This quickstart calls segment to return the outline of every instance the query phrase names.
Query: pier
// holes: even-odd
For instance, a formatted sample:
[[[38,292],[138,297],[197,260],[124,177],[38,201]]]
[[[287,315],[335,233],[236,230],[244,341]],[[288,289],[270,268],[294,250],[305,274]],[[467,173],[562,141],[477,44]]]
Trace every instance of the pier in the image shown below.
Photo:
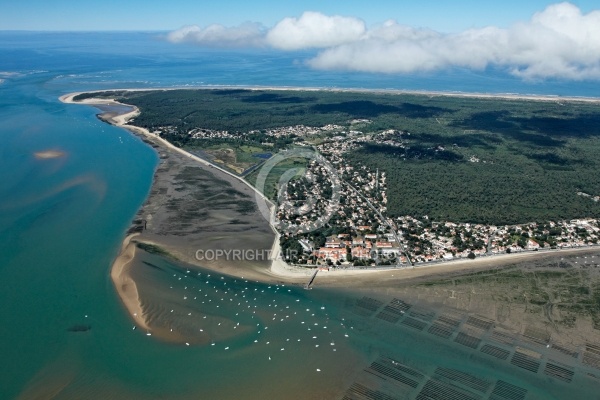
[[[312,285],[320,269],[316,268],[314,273],[312,275],[310,279],[306,285],[305,284],[304,289],[308,290],[311,289],[311,285]]]

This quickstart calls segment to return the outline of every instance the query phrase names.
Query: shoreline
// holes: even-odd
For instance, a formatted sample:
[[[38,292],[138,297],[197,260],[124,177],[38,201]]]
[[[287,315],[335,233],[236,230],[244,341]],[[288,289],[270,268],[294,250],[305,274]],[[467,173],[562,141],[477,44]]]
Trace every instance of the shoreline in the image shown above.
[[[141,328],[149,331],[150,327],[145,317],[135,281],[131,277],[129,273],[129,267],[135,256],[136,250],[136,243],[131,241],[138,234],[130,234],[123,240],[120,252],[112,264],[110,275],[112,281],[121,301],[136,324]]]
[[[318,276],[319,283],[329,287],[344,284],[359,285],[368,281],[378,281],[369,278],[384,278],[398,280],[457,273],[465,271],[492,269],[529,259],[534,259],[579,253],[599,251],[599,245],[574,248],[549,250],[536,252],[531,251],[508,254],[494,254],[472,260],[460,259],[395,268],[375,269],[355,269],[322,271]],[[83,93],[97,93],[122,90],[133,91],[178,90],[178,87],[169,89],[117,89],[70,93],[59,97],[61,102],[69,104],[79,104],[91,106],[106,105],[119,105],[134,108],[129,112],[102,119],[108,123],[152,139],[164,146],[194,161],[218,170],[234,178],[250,188],[272,207],[273,203],[244,179],[224,169],[190,153],[174,145],[144,128],[126,123],[141,113],[137,107],[108,99],[91,98],[80,101],[72,100],[76,96]],[[308,279],[315,269],[291,266],[281,259],[278,233],[269,220],[269,226],[275,235],[270,268],[263,270],[255,270],[253,274],[248,271],[232,271],[233,268],[227,268],[226,274],[238,277],[251,275],[255,278],[269,282],[283,281],[287,283],[299,283],[299,279]],[[279,87],[246,87],[252,90],[294,90],[289,88]],[[192,260],[180,260],[189,264],[210,269],[215,269],[205,265],[199,265]],[[547,97],[536,100],[567,100],[567,98]],[[185,88],[190,90],[201,89],[216,89],[216,87],[204,87],[200,88]],[[123,240],[123,246],[129,245],[130,235]],[[295,88],[298,90],[322,90],[320,89]],[[465,96],[478,97],[478,94],[465,94]],[[515,97],[514,99],[532,99],[531,98]],[[222,86],[217,88],[227,89],[232,87]],[[600,103],[600,98],[590,100]],[[411,92],[410,94],[425,94],[423,93]],[[488,95],[497,98],[503,96]],[[159,246],[162,243],[152,243]]]
[[[59,98],[61,101],[66,103],[85,104],[88,99],[80,101],[73,101],[73,97],[85,93],[99,93],[117,91],[128,91],[133,92],[156,91],[187,90],[230,90],[234,89],[256,91],[319,91],[382,94],[409,95],[456,97],[462,98],[497,99],[523,101],[552,101],[583,102],[587,103],[600,104],[600,97],[574,96],[549,95],[533,94],[503,93],[467,92],[391,89],[346,88],[316,87],[284,86],[234,85],[207,85],[203,86],[162,87],[152,88],[123,88],[77,92],[64,95]]]
[[[172,343],[185,344],[196,342],[188,337],[174,335],[172,331],[154,323],[151,315],[145,315],[138,286],[144,284],[135,281],[132,268],[141,255],[136,248],[139,242],[154,245],[167,252],[163,257],[172,258],[183,268],[200,268],[233,277],[271,284],[306,286],[316,269],[289,265],[282,259],[278,233],[274,228],[271,217],[260,230],[253,233],[269,240],[274,235],[273,242],[261,242],[270,249],[271,258],[261,265],[247,262],[237,263],[230,260],[207,264],[192,256],[186,249],[198,244],[189,236],[180,236],[174,242],[165,236],[153,234],[147,235],[145,226],[141,234],[132,229],[143,211],[150,227],[151,219],[169,218],[174,215],[152,206],[153,190],[163,189],[167,180],[171,185],[173,175],[168,172],[161,172],[158,166],[153,175],[152,186],[145,203],[141,206],[123,240],[121,248],[110,269],[111,279],[121,302],[134,325],[159,340]],[[473,259],[455,259],[450,261],[423,263],[413,266],[379,269],[350,269],[318,270],[315,281],[317,289],[348,290],[359,292],[368,289],[389,293],[395,291],[399,293],[428,282],[440,280],[452,280],[465,275],[514,267],[520,268],[528,264],[557,262],[561,257],[591,254],[600,255],[600,246],[585,247],[489,255]],[[61,96],[60,100],[65,103],[79,104],[98,107],[103,112],[101,105],[124,106],[129,110],[120,114],[108,111],[98,114],[102,121],[129,131],[153,148],[161,160],[169,163],[162,165],[164,170],[194,167],[209,170],[217,170],[226,174],[225,178],[239,190],[259,195],[271,208],[273,204],[244,179],[176,146],[143,128],[127,123],[140,114],[138,107],[117,102],[111,99],[89,99],[79,102],[72,100],[78,93]],[[230,236],[230,247],[245,243],[250,246],[257,244],[251,236],[241,236],[239,232],[226,234]],[[185,248],[179,244],[182,239]],[[152,205],[147,209],[148,201]]]
[[[121,114],[107,118],[107,122],[118,127],[135,132],[140,133],[156,140],[166,147],[175,151],[195,161],[211,167],[224,173],[240,181],[252,189],[256,195],[260,197],[272,207],[273,203],[254,187],[243,178],[217,165],[211,163],[174,145],[161,137],[148,131],[147,129],[133,125],[127,125],[128,121],[140,114],[139,109],[134,106],[117,102],[113,100],[95,99],[87,99],[80,101],[73,100],[74,97],[82,93],[97,93],[94,91],[90,92],[73,93],[59,97],[60,101],[67,104],[81,104],[93,106],[98,105],[119,105],[133,108],[133,110],[127,113]]]

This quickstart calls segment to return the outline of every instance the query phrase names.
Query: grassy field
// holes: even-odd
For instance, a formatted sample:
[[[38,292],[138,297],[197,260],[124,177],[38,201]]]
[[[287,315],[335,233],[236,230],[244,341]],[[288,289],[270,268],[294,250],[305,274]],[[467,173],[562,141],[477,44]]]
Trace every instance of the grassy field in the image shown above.
[[[241,145],[238,143],[230,143],[223,141],[203,141],[199,143],[187,143],[183,148],[194,153],[200,151],[204,158],[208,158],[213,163],[220,165],[237,174],[242,175],[261,163],[272,155],[272,148],[268,146],[246,145]]]
[[[278,183],[281,176],[287,171],[291,169],[297,169],[298,171],[297,176],[301,176],[306,167],[308,161],[303,158],[288,158],[274,166],[269,172],[265,180],[263,194],[272,200],[277,197]],[[246,179],[252,185],[256,186],[256,181],[261,169],[257,169],[247,176]]]

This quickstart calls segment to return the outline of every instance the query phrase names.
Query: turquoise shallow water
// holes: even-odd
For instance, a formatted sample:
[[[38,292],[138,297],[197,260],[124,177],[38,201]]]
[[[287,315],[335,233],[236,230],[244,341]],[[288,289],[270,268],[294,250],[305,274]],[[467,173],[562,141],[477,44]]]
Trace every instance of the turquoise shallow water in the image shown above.
[[[537,374],[480,352],[484,342],[474,349],[427,333],[431,319],[421,331],[400,322],[394,324],[375,317],[394,296],[316,289],[312,291],[234,280],[204,271],[187,272],[185,268],[146,254],[145,262],[135,268],[148,287],[166,294],[162,297],[147,295],[157,318],[180,329],[205,329],[214,333],[207,345],[186,347],[159,342],[133,327],[115,293],[107,271],[117,253],[126,228],[148,192],[157,158],[151,148],[126,132],[97,121],[94,108],[59,103],[58,96],[69,92],[104,88],[215,84],[244,84],[334,86],[411,89],[530,92],[589,96],[598,94],[598,84],[574,83],[524,84],[495,71],[483,76],[459,70],[433,76],[403,77],[312,72],[293,60],[306,56],[271,53],[228,53],[173,47],[152,35],[128,34],[117,37],[106,34],[52,35],[0,33],[0,77],[6,81],[0,85],[0,234],[0,353],[4,361],[0,367],[0,399],[10,399],[62,391],[58,398],[341,398],[346,389],[357,384],[405,398],[415,398],[439,367],[462,370],[491,384],[479,397],[488,398],[500,380],[527,390],[527,398],[593,398],[598,381],[584,376],[587,370],[579,369],[570,384],[551,378],[542,372],[551,356],[546,356]],[[410,375],[419,386],[396,385],[393,379],[370,378],[372,374],[364,369],[388,356],[423,376]],[[357,307],[357,300],[365,296],[382,300],[375,311]],[[36,159],[36,151],[57,150],[64,155],[53,159]],[[92,327],[86,332],[69,332],[76,325]],[[180,314],[175,320],[169,315],[172,308]],[[215,321],[204,326],[204,315]]]
[[[65,335],[65,328],[84,321],[86,313],[91,318],[102,318],[112,324],[110,314],[120,315],[120,305],[116,302],[106,272],[122,238],[121,234],[148,192],[156,155],[140,141],[120,130],[105,125],[95,119],[93,110],[80,107],[67,108],[57,104],[54,95],[51,104],[39,99],[26,106],[19,102],[31,100],[15,97],[15,103],[1,110],[3,124],[0,128],[0,135],[3,139],[0,208],[0,270],[3,276],[0,298],[0,319],[4,322],[0,335],[1,354],[14,361],[2,364],[3,387],[9,399],[40,368],[69,348],[71,336]],[[54,159],[35,159],[34,152],[48,149],[63,151],[65,156]]]

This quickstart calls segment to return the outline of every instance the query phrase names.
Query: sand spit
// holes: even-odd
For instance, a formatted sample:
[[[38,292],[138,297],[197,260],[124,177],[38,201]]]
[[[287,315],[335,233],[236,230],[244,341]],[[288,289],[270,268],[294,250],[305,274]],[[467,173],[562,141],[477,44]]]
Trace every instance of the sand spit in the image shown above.
[[[157,151],[164,166],[157,169],[150,198],[137,215],[146,222],[146,228],[136,240],[159,246],[181,261],[200,266],[233,276],[268,282],[282,282],[296,284],[306,283],[313,270],[287,265],[279,255],[279,244],[272,226],[265,230],[266,221],[262,220],[262,229],[244,237],[243,231],[223,230],[208,236],[199,235],[193,230],[172,232],[179,227],[166,225],[163,221],[173,219],[177,212],[169,216],[161,215],[168,211],[164,207],[168,199],[158,192],[172,193],[173,189],[174,168],[184,169],[191,166],[200,167],[205,171],[221,174],[237,191],[254,195],[257,191],[243,179],[176,146],[143,128],[126,124],[130,120],[140,114],[134,106],[132,111],[119,115],[105,116],[104,121],[122,127],[141,137]],[[597,251],[597,246],[556,250],[495,255],[482,257],[473,260],[459,259],[441,263],[419,264],[413,267],[403,267],[395,269],[341,269],[319,272],[316,283],[320,285],[339,286],[388,285],[415,279],[419,280],[460,274],[469,271],[493,269],[527,260],[550,258],[558,256]],[[196,250],[206,248],[216,248],[215,236],[218,240],[220,248],[238,248],[249,240],[248,248],[270,250],[273,258],[267,262],[238,262],[230,260],[200,261],[195,257]],[[477,94],[433,92],[382,91],[387,93],[496,98],[549,101],[591,101],[600,103],[600,99],[569,97]],[[116,105],[132,107],[109,99],[86,99],[78,103],[72,99],[80,93],[72,93],[60,97],[62,102],[91,105]],[[255,90],[334,90],[332,89],[275,87],[234,87]],[[333,91],[380,92],[374,90],[358,89],[337,89]],[[220,86],[184,89],[226,89],[232,87]],[[217,215],[214,219],[231,219],[232,215]],[[175,90],[171,89],[132,89],[132,91],[165,90]],[[265,237],[269,237],[269,246],[265,246]],[[201,222],[205,226],[208,220],[204,218]],[[256,224],[259,219],[252,219],[251,223]],[[113,91],[131,89],[114,89]]]
[[[238,278],[266,282],[305,285],[315,270],[291,266],[281,260],[278,234],[258,210],[251,210],[255,202],[256,190],[243,179],[175,146],[145,129],[127,124],[140,113],[137,108],[108,99],[87,99],[80,104],[95,106],[117,106],[117,110],[127,109],[127,113],[119,114],[111,110],[98,116],[106,122],[126,129],[139,137],[157,152],[160,162],[155,172],[150,194],[134,219],[111,270],[111,277],[120,298],[136,325],[158,339],[173,343],[205,344],[214,337],[222,337],[232,330],[207,331],[199,336],[197,326],[189,324],[187,319],[174,321],[160,313],[161,307],[152,307],[167,301],[170,292],[147,278],[147,270],[138,269],[148,251],[142,244],[156,246],[155,251],[162,255],[166,252],[183,266],[192,269],[197,266]],[[358,294],[364,289],[383,293],[422,296],[424,292],[418,284],[441,279],[453,278],[470,273],[526,264],[555,263],[563,257],[599,254],[598,246],[493,255],[473,259],[463,259],[381,270],[372,268],[319,271],[315,281],[316,287],[352,288]],[[438,292],[426,294],[438,302],[496,319],[497,308],[504,305],[491,304],[477,308],[471,300],[473,293],[465,294],[464,304],[454,298],[454,293]],[[272,259],[237,260],[233,259],[198,259],[198,250],[233,249],[266,251]],[[521,311],[514,309],[514,319],[502,322],[518,332],[523,327]],[[212,320],[224,328],[231,326],[227,320],[208,316],[205,321]],[[72,103],[76,93],[60,97],[63,102]],[[528,323],[537,326],[543,323],[532,318]],[[554,337],[563,338],[563,333],[556,332]],[[571,331],[565,331],[564,337],[571,335]],[[195,335],[185,334],[194,331]]]
[[[560,102],[578,102],[595,103],[600,104],[600,97],[594,97],[563,96],[553,95],[526,94],[508,93],[490,93],[437,91],[417,90],[386,89],[346,88],[310,87],[284,86],[251,86],[243,85],[237,86],[223,85],[194,86],[159,88],[121,88],[115,89],[73,93],[61,96],[60,100],[66,103],[73,103],[73,97],[83,93],[99,93],[113,91],[129,91],[133,92],[156,91],[181,90],[223,90],[238,89],[258,91],[319,91],[380,94],[415,95],[419,95],[435,97],[440,96],[464,98],[496,99],[511,100],[541,101]],[[79,103],[90,104],[99,103],[107,100],[99,99],[86,99],[78,102]]]
[[[144,221],[144,230],[134,222],[133,229],[141,234],[135,240],[159,246],[179,260],[192,264],[214,269],[230,275],[268,281],[280,281],[282,277],[288,281],[304,282],[306,271],[301,271],[295,276],[281,275],[268,271],[272,260],[262,256],[279,245],[275,243],[276,233],[258,210],[237,210],[235,206],[249,202],[255,203],[255,196],[263,195],[241,178],[192,154],[185,151],[143,128],[126,124],[129,120],[139,115],[139,110],[134,107],[131,111],[120,115],[100,115],[101,119],[111,124],[122,127],[139,136],[156,150],[161,161],[154,177],[153,187],[147,201],[138,214],[137,222]],[[256,251],[260,257],[250,260],[223,259],[199,261],[196,256],[198,250],[211,250],[216,249],[238,249],[244,251]],[[86,99],[80,103],[93,106],[110,105],[130,106],[105,99]],[[79,104],[72,100],[78,93],[61,96],[61,102]],[[205,197],[212,201],[189,201],[190,198],[201,199]],[[233,199],[239,201],[225,208],[225,203]],[[210,188],[203,191],[197,190],[198,186]],[[183,218],[182,213],[188,214]]]
[[[148,330],[150,329],[145,318],[135,282],[130,276],[129,271],[131,263],[135,255],[136,244],[132,243],[132,239],[138,235],[133,234],[126,237],[123,242],[121,250],[114,262],[111,269],[111,278],[121,300],[138,327]]]

